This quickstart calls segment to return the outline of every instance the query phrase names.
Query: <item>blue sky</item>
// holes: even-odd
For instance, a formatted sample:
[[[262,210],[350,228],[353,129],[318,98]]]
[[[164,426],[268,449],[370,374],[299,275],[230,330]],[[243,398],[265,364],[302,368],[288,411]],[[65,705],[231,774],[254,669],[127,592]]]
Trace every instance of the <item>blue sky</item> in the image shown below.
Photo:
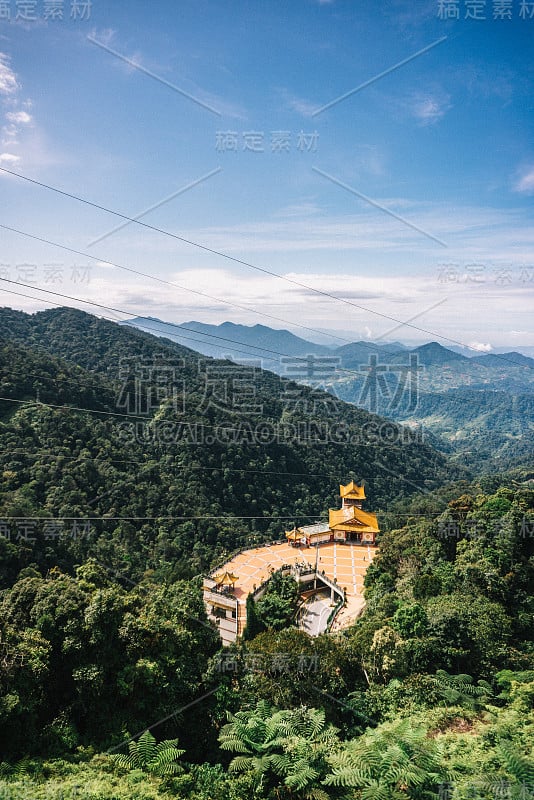
[[[134,217],[149,210],[141,220],[310,286],[310,291],[132,224],[94,243],[121,223],[119,219],[0,172],[1,223],[94,255],[94,262],[1,230],[0,267],[3,276],[33,284],[35,290],[19,290],[43,298],[40,287],[170,321],[266,323],[257,310],[281,319],[276,328],[298,323],[355,339],[384,336],[395,325],[383,316],[425,327],[433,337],[404,325],[392,337],[412,342],[445,336],[480,348],[534,346],[530,322],[534,285],[532,202],[534,194],[533,78],[534,2],[468,2],[373,2],[298,0],[291,2],[208,2],[112,3],[95,0],[84,18],[71,19],[71,0],[56,3],[64,19],[45,19],[52,4],[37,0],[27,19],[15,19],[23,4],[10,1],[11,20],[0,21],[0,165]],[[33,311],[60,301],[39,302],[3,293],[1,303]],[[118,270],[108,264],[113,261],[181,285],[183,290]],[[362,309],[319,296],[313,289],[344,297]],[[370,84],[317,114],[319,109],[370,80]],[[444,6],[458,9],[458,19],[442,19]],[[465,19],[477,7],[486,20]],[[183,289],[205,292],[209,299]]]

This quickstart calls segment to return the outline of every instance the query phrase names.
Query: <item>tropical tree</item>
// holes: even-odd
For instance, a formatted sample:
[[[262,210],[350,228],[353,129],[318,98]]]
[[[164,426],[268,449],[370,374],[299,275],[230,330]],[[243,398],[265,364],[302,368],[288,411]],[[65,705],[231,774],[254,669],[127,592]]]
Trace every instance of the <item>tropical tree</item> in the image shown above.
[[[252,592],[247,596],[246,605],[246,617],[247,623],[243,635],[243,640],[252,640],[259,633],[264,630],[264,626],[258,615],[256,608],[256,604]]]
[[[271,578],[265,595],[256,603],[257,614],[264,628],[271,628],[275,630],[281,630],[295,624],[295,617],[298,603],[299,591],[298,584],[292,576],[288,575],[284,576],[281,572],[275,572]]]

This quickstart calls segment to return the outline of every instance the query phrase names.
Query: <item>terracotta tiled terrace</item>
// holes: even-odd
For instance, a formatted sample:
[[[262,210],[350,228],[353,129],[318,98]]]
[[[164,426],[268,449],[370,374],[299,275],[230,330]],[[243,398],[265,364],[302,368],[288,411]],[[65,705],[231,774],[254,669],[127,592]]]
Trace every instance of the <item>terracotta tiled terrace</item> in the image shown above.
[[[318,569],[325,572],[327,576],[336,580],[341,587],[347,590],[347,606],[340,611],[332,629],[348,626],[360,614],[364,606],[363,593],[363,581],[365,573],[376,552],[376,546],[331,542],[312,547],[295,547],[283,542],[244,551],[216,570],[217,575],[223,572],[233,573],[238,578],[233,593],[239,602],[240,610],[244,607],[248,594],[270,577],[271,572],[283,566],[303,562],[315,567],[317,546],[319,552]]]

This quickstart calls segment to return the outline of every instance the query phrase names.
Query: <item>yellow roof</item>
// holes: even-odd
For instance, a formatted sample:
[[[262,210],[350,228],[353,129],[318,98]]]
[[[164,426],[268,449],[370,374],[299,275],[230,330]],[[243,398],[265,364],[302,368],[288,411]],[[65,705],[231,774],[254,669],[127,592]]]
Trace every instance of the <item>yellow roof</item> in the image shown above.
[[[234,574],[227,571],[219,575],[213,576],[213,580],[219,585],[231,585],[235,584],[238,579]]]
[[[290,531],[286,531],[286,538],[292,540],[296,540],[302,538],[302,533],[299,529],[295,527]]]
[[[349,506],[338,510],[329,510],[329,525],[332,530],[340,529],[344,529],[347,525],[355,528],[353,529],[369,532],[379,532],[379,528],[376,515],[353,506]]]
[[[347,485],[340,485],[340,496],[343,498],[362,500],[366,500],[365,494],[365,490],[364,486],[360,486],[354,483],[354,481],[350,481]]]

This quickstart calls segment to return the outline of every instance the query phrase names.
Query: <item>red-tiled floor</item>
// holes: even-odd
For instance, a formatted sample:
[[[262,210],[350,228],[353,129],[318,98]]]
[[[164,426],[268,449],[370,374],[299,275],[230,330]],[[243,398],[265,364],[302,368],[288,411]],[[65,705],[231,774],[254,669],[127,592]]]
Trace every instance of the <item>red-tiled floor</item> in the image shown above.
[[[353,544],[328,543],[319,545],[318,568],[337,581],[347,592],[347,606],[339,613],[334,628],[343,627],[351,623],[363,609],[364,601],[362,596],[364,575],[376,551],[376,547]],[[244,604],[249,593],[269,577],[271,571],[276,570],[285,565],[292,565],[296,563],[305,563],[315,567],[316,559],[316,547],[296,548],[284,542],[279,544],[252,549],[239,554],[217,570],[217,574],[227,571],[235,574],[238,578],[235,587],[235,594],[240,604]]]

